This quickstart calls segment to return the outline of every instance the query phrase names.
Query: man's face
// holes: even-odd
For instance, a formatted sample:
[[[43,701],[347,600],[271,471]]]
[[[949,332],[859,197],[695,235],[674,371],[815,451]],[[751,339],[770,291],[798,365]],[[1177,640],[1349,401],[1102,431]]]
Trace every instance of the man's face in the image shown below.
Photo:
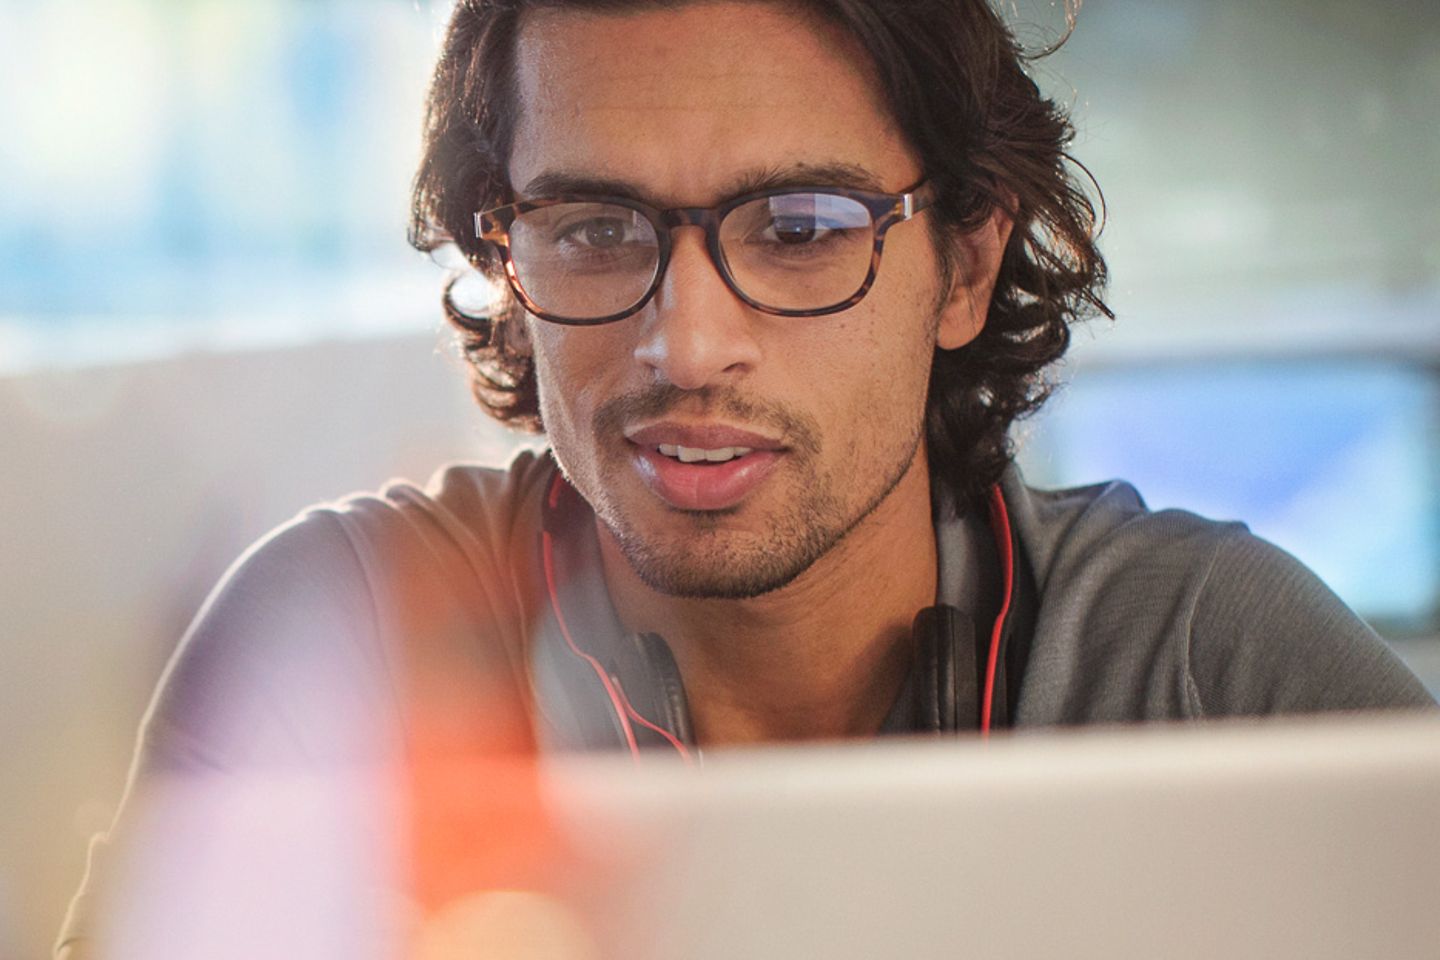
[[[735,297],[709,260],[700,228],[678,228],[666,277],[652,301],[635,316],[599,327],[567,327],[528,317],[544,423],[558,460],[644,582],[667,593],[690,596],[745,597],[776,590],[802,573],[899,488],[929,497],[921,438],[928,376],[938,329],[946,346],[955,346],[976,334],[984,306],[947,298],[925,215],[890,229],[877,281],[863,301],[843,312],[809,319],[759,313]],[[702,3],[671,10],[600,16],[568,11],[532,13],[523,24],[517,51],[519,121],[508,171],[519,197],[539,196],[531,186],[541,176],[570,192],[629,193],[657,207],[707,206],[772,182],[828,186],[842,169],[879,191],[898,193],[921,179],[920,165],[887,114],[861,51],[841,36],[770,4]],[[707,450],[707,462],[688,463],[673,455],[678,447]]]

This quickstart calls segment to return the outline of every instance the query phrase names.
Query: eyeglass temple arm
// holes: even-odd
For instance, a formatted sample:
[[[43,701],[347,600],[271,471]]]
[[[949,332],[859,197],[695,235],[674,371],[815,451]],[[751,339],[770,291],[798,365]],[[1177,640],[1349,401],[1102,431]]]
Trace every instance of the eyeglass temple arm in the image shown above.
[[[901,195],[898,212],[901,220],[908,220],[931,205],[936,200],[936,190],[932,181],[927,179]]]
[[[487,240],[494,242],[503,239],[503,230],[501,226],[483,213],[477,211],[474,215],[474,227],[476,239]]]

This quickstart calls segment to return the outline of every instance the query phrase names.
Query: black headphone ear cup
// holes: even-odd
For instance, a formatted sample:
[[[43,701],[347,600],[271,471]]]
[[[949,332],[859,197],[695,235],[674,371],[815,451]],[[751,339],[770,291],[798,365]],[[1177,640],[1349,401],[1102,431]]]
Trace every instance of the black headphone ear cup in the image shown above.
[[[656,633],[639,633],[631,635],[631,645],[642,665],[642,672],[647,677],[649,689],[655,692],[653,702],[658,712],[657,721],[683,744],[694,745],[693,728],[683,681],[672,651],[663,637]]]
[[[980,710],[977,674],[973,663],[976,649],[973,624],[957,609],[946,604],[922,609],[912,623],[912,639],[916,657],[915,686],[917,725],[920,729],[940,733],[971,729],[978,724]]]

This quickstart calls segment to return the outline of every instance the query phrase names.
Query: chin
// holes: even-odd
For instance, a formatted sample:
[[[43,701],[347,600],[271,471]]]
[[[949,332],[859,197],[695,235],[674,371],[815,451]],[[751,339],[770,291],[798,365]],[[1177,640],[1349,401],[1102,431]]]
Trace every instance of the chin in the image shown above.
[[[757,598],[787,586],[811,566],[816,558],[804,557],[797,562],[771,555],[750,558],[749,562],[733,559],[711,560],[691,554],[674,557],[655,554],[643,549],[629,551],[622,542],[622,551],[638,577],[653,590],[674,597],[692,599],[738,600]]]
[[[623,556],[640,580],[653,590],[671,596],[695,599],[751,599],[779,590],[798,578],[833,547],[847,530],[829,525],[782,524],[766,535],[716,529],[719,519],[706,515],[693,531],[681,536],[656,537],[607,523]]]

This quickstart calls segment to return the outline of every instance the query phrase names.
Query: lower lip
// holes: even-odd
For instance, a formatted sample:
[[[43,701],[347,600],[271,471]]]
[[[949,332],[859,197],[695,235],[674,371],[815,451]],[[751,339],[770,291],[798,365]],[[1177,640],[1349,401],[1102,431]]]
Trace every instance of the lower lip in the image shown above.
[[[695,511],[719,511],[735,506],[759,486],[779,462],[781,455],[779,451],[758,450],[722,463],[685,463],[660,453],[653,447],[637,447],[634,456],[636,467],[647,486],[661,499],[676,509]]]

